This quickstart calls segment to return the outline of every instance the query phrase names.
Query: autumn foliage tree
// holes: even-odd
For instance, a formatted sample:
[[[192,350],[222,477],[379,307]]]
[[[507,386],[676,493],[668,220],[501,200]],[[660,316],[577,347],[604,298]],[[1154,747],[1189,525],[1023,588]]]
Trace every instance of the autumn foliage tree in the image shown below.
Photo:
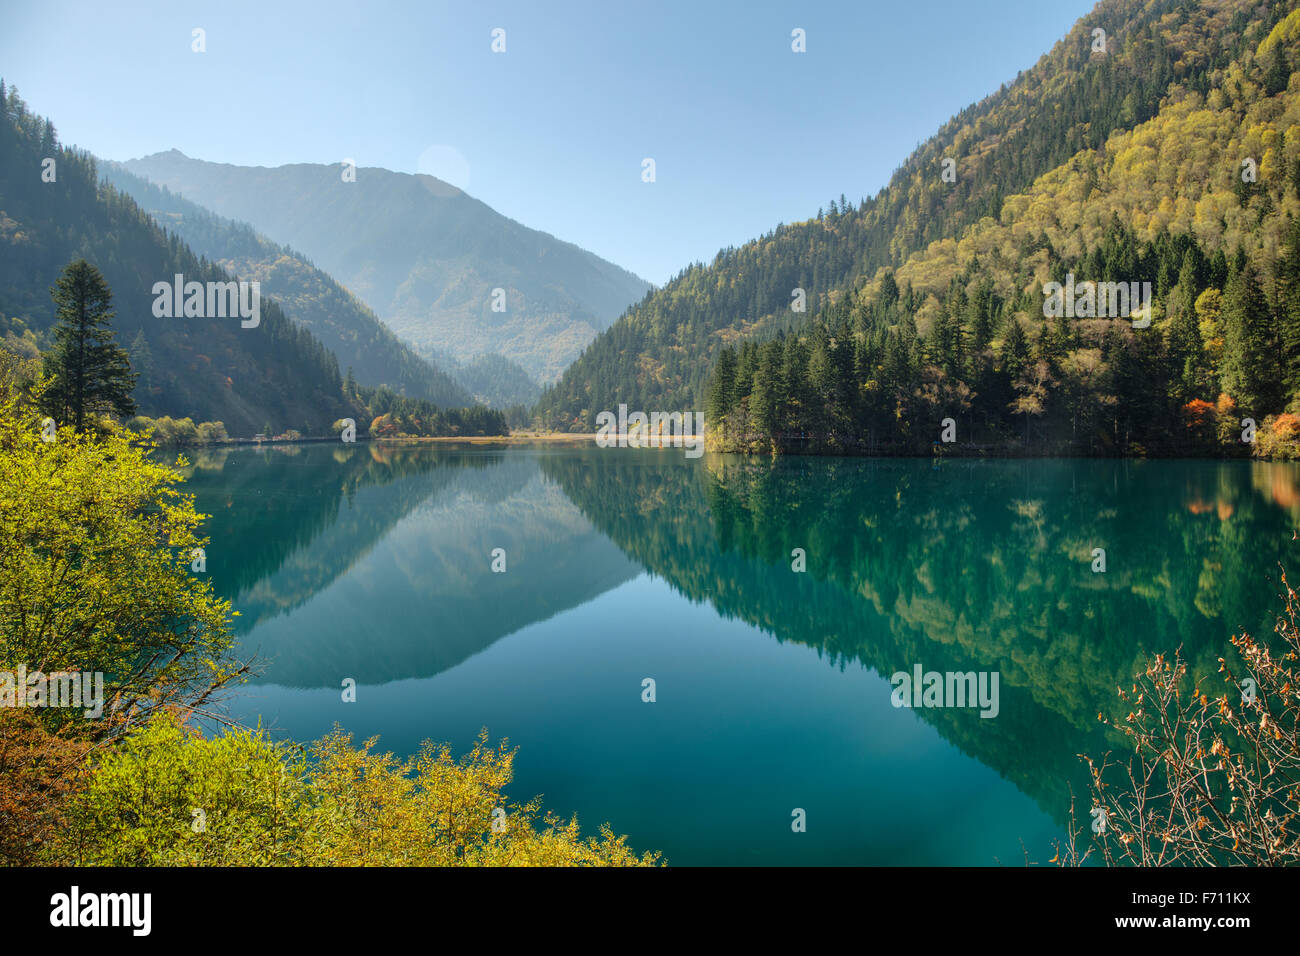
[[[66,824],[66,810],[88,773],[86,758],[166,704],[203,707],[215,691],[239,677],[245,667],[229,660],[228,604],[214,597],[208,580],[190,573],[191,550],[205,543],[196,535],[200,519],[190,498],[175,489],[180,476],[125,433],[97,435],[64,426],[47,442],[38,411],[43,385],[33,373],[7,361],[0,377],[0,672],[102,672],[105,706],[98,720],[72,708],[0,709],[0,863],[31,863]]]
[[[1284,610],[1276,621],[1274,642],[1243,634],[1232,638],[1238,661],[1219,658],[1219,690],[1208,679],[1192,683],[1182,654],[1155,656],[1129,688],[1119,690],[1126,718],[1104,721],[1129,740],[1129,754],[1085,757],[1091,776],[1090,835],[1073,825],[1057,862],[1078,864],[1095,855],[1109,865],[1172,866],[1246,865],[1293,865],[1300,862],[1300,672],[1300,597],[1282,574]]]

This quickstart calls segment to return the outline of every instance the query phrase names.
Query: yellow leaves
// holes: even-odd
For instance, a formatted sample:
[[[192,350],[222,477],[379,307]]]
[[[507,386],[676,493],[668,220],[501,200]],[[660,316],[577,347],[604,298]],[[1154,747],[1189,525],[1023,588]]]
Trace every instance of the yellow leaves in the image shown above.
[[[1116,156],[1112,170],[1112,176],[1122,178],[1131,178],[1143,183],[1154,179],[1158,153],[1152,146],[1135,144],[1124,149]]]
[[[377,737],[355,746],[350,736],[338,729],[307,749],[274,743],[259,732],[237,731],[205,741],[166,715],[146,726],[98,767],[76,817],[80,826],[74,842],[84,845],[85,862],[129,864],[473,866],[494,865],[654,865],[658,854],[635,855],[606,824],[595,838],[584,838],[576,818],[565,821],[542,813],[539,799],[513,804],[502,791],[512,781],[514,752],[504,740],[493,747],[484,730],[471,751],[456,759],[447,745],[427,743],[407,761],[377,750]],[[208,825],[200,838],[185,829],[191,806],[205,807]]]
[[[1022,194],[1016,194],[1005,198],[1002,206],[1000,219],[1005,226],[1022,220],[1029,204],[1029,197]]]
[[[190,498],[175,491],[178,475],[120,432],[94,438],[64,429],[53,444],[41,441],[32,419],[11,399],[0,399],[0,502],[0,551],[11,557],[0,569],[0,662],[44,661],[49,665],[128,675],[138,662],[168,648],[157,660],[169,661],[137,679],[127,691],[127,702],[165,697],[179,698],[228,677],[226,669],[212,666],[228,649],[227,603],[216,599],[207,580],[188,574],[188,551],[201,543],[194,533],[199,521]],[[132,621],[131,642],[121,640],[119,623]],[[110,697],[120,689],[111,680],[105,687]],[[176,634],[175,622],[188,622]]]
[[[1294,42],[1300,35],[1300,10],[1295,10],[1290,13],[1278,23],[1264,40],[1257,46],[1255,55],[1257,60],[1266,60],[1275,46],[1279,44],[1286,45]]]

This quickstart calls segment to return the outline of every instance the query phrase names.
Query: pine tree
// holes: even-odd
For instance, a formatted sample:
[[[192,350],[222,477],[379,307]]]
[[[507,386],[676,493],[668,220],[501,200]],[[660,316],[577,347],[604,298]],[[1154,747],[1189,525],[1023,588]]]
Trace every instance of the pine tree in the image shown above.
[[[57,149],[57,133],[53,125],[48,118],[42,120],[41,129],[41,134],[39,144],[39,148],[40,154],[43,159],[53,157]]]
[[[1300,220],[1293,220],[1289,225],[1284,244],[1283,256],[1278,265],[1278,276],[1281,284],[1280,305],[1281,312],[1279,325],[1283,367],[1282,372],[1288,395],[1300,388]]]
[[[1169,321],[1168,333],[1169,365],[1172,395],[1182,405],[1197,397],[1202,374],[1203,354],[1199,325],[1194,306],[1197,292],[1195,279],[1196,265],[1192,252],[1188,250],[1184,257],[1177,284],[1170,293],[1166,309]]]
[[[818,323],[812,333],[807,367],[808,399],[810,407],[804,421],[813,431],[822,431],[830,427],[831,414],[835,402],[836,384],[835,365],[831,350],[830,336],[824,325]]]
[[[129,349],[129,360],[131,367],[138,377],[137,386],[142,390],[142,394],[147,394],[152,385],[153,362],[152,353],[142,328],[137,333]]]
[[[1271,347],[1268,306],[1253,267],[1247,263],[1233,273],[1223,299],[1223,318],[1225,329],[1223,384],[1243,412],[1261,418],[1280,403],[1279,372],[1275,349]]]
[[[898,285],[892,272],[886,272],[882,278],[879,296],[879,300],[883,306],[888,307],[892,306],[898,302],[900,294]],[[910,285],[908,291],[909,299],[911,294]]]
[[[767,343],[761,350],[758,366],[754,376],[754,382],[750,405],[751,416],[755,428],[762,436],[773,437],[778,429],[778,409],[781,403],[782,385],[780,378],[780,350],[771,348],[776,343]]]
[[[136,407],[131,395],[136,379],[125,351],[113,341],[113,333],[108,325],[114,314],[111,308],[112,293],[99,270],[84,259],[69,263],[50,292],[57,306],[57,324],[54,331],[55,345],[45,358],[45,370],[52,382],[44,398],[47,412],[81,431],[88,415],[111,411],[123,416],[132,414]]]
[[[966,321],[971,330],[971,349],[977,352],[983,351],[988,346],[993,334],[993,289],[991,281],[986,277],[981,282],[967,304],[966,313]]]
[[[1019,321],[1013,316],[1008,324],[1007,332],[1004,338],[999,356],[1002,370],[1012,382],[1018,379],[1029,361],[1030,350],[1027,337]]]
[[[719,427],[725,428],[725,421],[734,408],[737,370],[737,357],[734,349],[725,346],[719,354],[711,382],[707,407],[708,420]]]
[[[1284,91],[1287,89],[1291,71],[1282,45],[1278,44],[1274,48],[1273,54],[1264,76],[1264,85],[1267,95],[1272,96]]]
[[[779,426],[782,431],[793,433],[804,433],[807,429],[807,414],[810,403],[808,389],[807,364],[808,359],[806,349],[798,337],[792,335],[784,340],[781,377],[784,387],[784,393],[781,399],[783,407]]]
[[[1210,266],[1209,285],[1215,288],[1221,289],[1225,288],[1229,273],[1229,267],[1224,249],[1220,247],[1210,259]]]

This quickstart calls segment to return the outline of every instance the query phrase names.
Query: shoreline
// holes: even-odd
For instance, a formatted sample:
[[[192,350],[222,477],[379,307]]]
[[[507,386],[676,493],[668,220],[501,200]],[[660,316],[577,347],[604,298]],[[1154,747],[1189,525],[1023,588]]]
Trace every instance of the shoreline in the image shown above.
[[[1057,448],[1036,449],[1011,446],[969,446],[949,445],[937,454],[908,449],[877,448],[870,451],[831,451],[823,449],[783,450],[774,452],[768,449],[706,448],[705,455],[732,455],[749,458],[927,459],[937,462],[1010,459],[1029,460],[1041,459],[1124,460],[1128,461],[1175,460],[1294,462],[1297,458],[1281,456],[1218,455],[1191,449],[1183,453],[1156,452],[1139,455],[1109,454],[1090,454]],[[596,441],[597,432],[585,433],[523,433],[487,436],[436,436],[362,437],[349,444],[433,444],[499,446],[541,444],[580,445]],[[257,447],[284,447],[315,443],[339,443],[338,436],[313,436],[290,440],[229,439],[217,443],[177,445],[157,445],[158,450],[175,451]],[[677,446],[666,444],[646,447],[677,451]]]

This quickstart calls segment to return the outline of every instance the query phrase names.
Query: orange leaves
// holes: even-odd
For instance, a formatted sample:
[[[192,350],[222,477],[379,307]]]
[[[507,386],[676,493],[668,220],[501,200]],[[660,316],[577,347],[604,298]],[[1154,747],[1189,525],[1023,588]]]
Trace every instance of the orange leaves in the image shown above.
[[[1196,429],[1212,423],[1217,416],[1215,406],[1205,400],[1195,399],[1184,405],[1182,411],[1185,423],[1188,428]]]

